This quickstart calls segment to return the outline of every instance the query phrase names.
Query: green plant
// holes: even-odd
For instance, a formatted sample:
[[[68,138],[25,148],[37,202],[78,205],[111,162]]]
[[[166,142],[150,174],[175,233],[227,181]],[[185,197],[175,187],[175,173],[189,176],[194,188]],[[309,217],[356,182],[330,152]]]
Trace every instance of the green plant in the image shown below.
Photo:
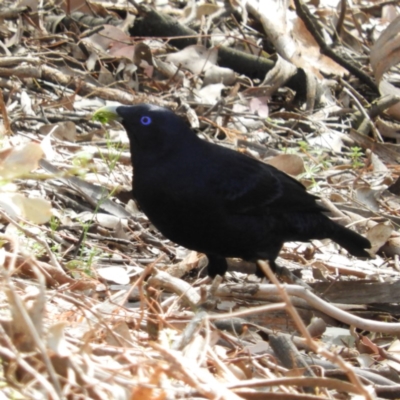
[[[116,165],[120,158],[121,154],[123,150],[122,145],[121,143],[112,141],[110,137],[108,130],[106,133],[106,143],[108,152],[106,157],[100,150],[99,152],[101,157],[108,167],[111,173],[114,170]]]
[[[322,164],[315,164],[307,163],[309,164],[304,164],[305,172],[299,175],[297,179],[306,179],[311,181],[312,182],[311,187],[319,187],[318,183],[315,179],[315,175],[319,172],[320,172],[322,168]]]
[[[19,226],[24,229],[19,229],[17,228],[13,229],[14,233],[18,236],[19,242],[24,249],[26,251],[38,258],[40,258],[46,254],[46,250],[33,236],[39,237],[46,240],[45,232],[38,228],[27,225],[21,222]],[[26,235],[25,229],[30,231],[31,235]]]
[[[101,256],[103,252],[99,249],[95,247],[91,247],[89,248],[82,243],[80,254],[80,256],[82,259],[80,263],[78,261],[75,266],[75,269],[80,270],[89,276],[93,276],[92,267],[95,263],[95,260]]]
[[[92,217],[88,221],[82,222],[82,237],[80,249],[79,256],[84,266],[82,269],[85,273],[91,276],[91,268],[93,264],[95,259],[99,257],[103,252],[95,247],[90,247],[90,250],[86,245],[86,241],[88,234],[90,228],[93,222],[95,217],[97,214],[102,203],[106,200],[113,195],[114,191],[113,191],[108,194],[100,199],[97,204]]]
[[[50,248],[53,253],[59,253],[61,249],[61,244],[59,243],[54,242],[51,246]]]
[[[96,254],[96,249],[92,248],[88,249],[86,245],[87,236],[91,225],[92,225],[94,217],[98,211],[98,206],[97,206],[92,218],[88,221],[82,224],[82,237],[79,255],[79,257],[83,263],[83,270],[90,275],[90,269],[95,258]]]
[[[69,270],[72,276],[76,278],[80,278],[83,274],[87,276],[93,277],[94,275],[91,268],[88,264],[87,261],[78,260],[74,259],[76,260],[71,260],[66,263],[65,264],[65,268]]]
[[[57,231],[60,225],[60,223],[59,219],[54,216],[51,216],[49,223],[50,228],[52,232],[53,235],[55,231]]]
[[[289,148],[287,147],[283,149],[286,154],[293,154],[304,153],[308,158],[303,157],[305,172],[298,176],[299,179],[306,179],[312,181],[312,187],[318,187],[318,183],[315,179],[315,175],[319,173],[322,169],[323,170],[329,169],[332,165],[331,159],[329,157],[325,149],[321,147],[317,147],[313,148],[307,141],[302,140],[302,141],[297,142],[298,147]]]
[[[355,146],[350,148],[351,152],[350,154],[351,162],[353,168],[359,168],[363,167],[364,163],[362,159],[363,155],[362,150],[360,147]]]
[[[298,144],[301,152],[302,151],[306,153],[308,153],[310,151],[310,147],[308,142],[304,141],[299,141]]]

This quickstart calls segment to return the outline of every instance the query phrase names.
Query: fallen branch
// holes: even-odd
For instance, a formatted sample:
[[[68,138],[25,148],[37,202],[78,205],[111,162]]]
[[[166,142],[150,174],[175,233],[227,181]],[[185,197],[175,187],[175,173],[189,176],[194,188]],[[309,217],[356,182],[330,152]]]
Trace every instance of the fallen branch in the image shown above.
[[[304,300],[315,309],[324,313],[329,316],[349,325],[355,326],[360,329],[376,332],[391,334],[400,334],[400,323],[388,323],[364,319],[353,315],[334,306],[308,291],[303,287],[296,285],[285,285],[284,288],[288,295],[298,297]],[[237,296],[239,292],[241,297],[248,298],[255,300],[265,300],[268,296],[280,294],[276,285],[268,284],[253,285],[257,290],[250,291],[242,285],[237,285],[221,285],[217,290],[215,295],[219,297],[230,297]]]

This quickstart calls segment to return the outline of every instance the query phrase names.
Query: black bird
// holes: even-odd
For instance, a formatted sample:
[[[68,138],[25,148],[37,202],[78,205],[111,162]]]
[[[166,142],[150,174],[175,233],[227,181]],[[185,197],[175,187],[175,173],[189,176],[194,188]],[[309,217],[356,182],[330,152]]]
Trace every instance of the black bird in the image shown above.
[[[167,109],[149,104],[140,104],[131,106],[111,106],[100,108],[93,117],[99,121],[119,120],[128,133],[134,171],[133,180],[133,196],[154,226],[168,239],[189,249],[205,253],[209,259],[208,276],[224,275],[227,269],[226,257],[241,258],[248,261],[268,260],[272,269],[276,268],[275,261],[284,243],[288,241],[305,241],[328,238],[333,240],[353,255],[359,257],[370,257],[365,249],[371,247],[369,240],[329,219],[324,213],[325,209],[316,203],[317,197],[308,193],[302,184],[274,167],[230,149],[200,139],[179,116]],[[257,275],[263,276],[262,270],[257,270]]]

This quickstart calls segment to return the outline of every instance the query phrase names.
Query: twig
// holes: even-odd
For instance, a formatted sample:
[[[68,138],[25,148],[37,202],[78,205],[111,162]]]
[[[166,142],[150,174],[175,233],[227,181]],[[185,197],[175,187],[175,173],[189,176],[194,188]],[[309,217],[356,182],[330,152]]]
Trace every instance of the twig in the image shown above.
[[[340,13],[335,29],[334,38],[336,42],[340,40],[339,39],[343,29],[343,25],[345,17],[347,6],[347,0],[341,0],[340,3]]]
[[[357,389],[360,394],[364,396],[368,400],[373,400],[371,393],[363,386],[359,378],[351,365],[343,360],[339,355],[332,353],[315,342],[310,335],[299,314],[292,304],[289,296],[285,288],[280,283],[266,262],[259,260],[257,262],[258,265],[276,287],[279,293],[286,304],[287,308],[286,307],[287,312],[291,315],[297,327],[305,339],[308,345],[312,348],[315,353],[320,354],[332,362],[338,364],[347,374],[350,380]]]
[[[59,271],[65,274],[65,272],[59,263],[57,259],[51,250],[47,242],[41,238],[36,234],[34,234],[27,229],[23,227],[17,222],[11,218],[4,212],[0,209],[0,216],[10,223],[16,227],[28,237],[34,240],[42,246],[44,247],[51,261],[53,267],[54,267]]]
[[[62,394],[61,385],[53,365],[50,360],[47,350],[41,337],[25,305],[17,293],[15,286],[11,278],[13,272],[13,268],[6,269],[4,267],[2,273],[7,289],[7,293],[11,298],[14,306],[22,319],[28,330],[26,334],[30,335],[32,340],[39,350],[55,390],[57,394],[56,399],[62,399]],[[35,271],[41,290],[42,297],[45,288],[43,275],[35,268]],[[13,244],[14,254],[18,254],[18,245],[17,241],[10,237],[4,237]]]
[[[368,114],[365,109],[358,100],[356,96],[354,96],[352,92],[346,88],[342,90],[347,93],[353,100],[364,118],[360,125],[357,129],[360,133],[362,133],[366,135],[368,134],[368,127],[370,127],[373,133],[374,138],[378,141],[382,143],[383,143],[383,139],[379,132],[375,127]]]
[[[57,394],[53,386],[42,374],[29,364],[15,347],[7,334],[3,329],[2,324],[0,324],[0,335],[3,342],[0,348],[0,353],[2,360],[9,359],[14,361],[26,372],[34,377],[44,388],[52,398],[57,399]],[[9,349],[6,348],[5,343],[8,347]],[[10,348],[14,351],[11,352]]]
[[[285,290],[288,295],[299,297],[307,302],[309,306],[330,316],[342,322],[356,327],[365,330],[376,332],[392,334],[400,334],[400,323],[387,323],[378,321],[374,321],[361,318],[344,311],[323,300],[302,287],[297,285],[286,285]],[[280,294],[280,292],[275,285],[265,284],[259,284],[255,292],[251,291],[243,292],[243,285],[221,285],[215,294],[220,297],[228,297],[240,291],[243,297],[246,297],[258,300],[263,299],[268,296]]]
[[[3,122],[5,130],[6,135],[11,135],[12,133],[12,131],[8,117],[8,115],[6,107],[4,102],[3,93],[1,89],[0,90],[0,108],[1,114],[3,118]]]
[[[166,373],[176,379],[181,379],[189,385],[199,391],[201,394],[209,399],[230,400],[240,400],[242,398],[235,394],[217,381],[211,374],[204,372],[202,368],[196,366],[189,360],[185,358],[177,352],[168,349],[154,342],[150,342],[149,345],[151,346],[161,354],[163,359],[171,364]]]
[[[358,393],[358,390],[352,384],[335,379],[326,378],[320,377],[286,377],[282,378],[268,379],[246,380],[235,383],[228,384],[227,387],[231,389],[246,388],[253,388],[277,386],[281,385],[284,386],[305,386],[324,387],[330,389],[334,389],[338,391],[343,392]]]
[[[295,5],[297,14],[305,24],[308,30],[312,35],[320,47],[321,54],[323,54],[329,57],[357,77],[364,83],[370,87],[375,93],[379,93],[377,86],[369,76],[349,62],[345,60],[334,52],[325,42],[323,38],[319,33],[314,24],[309,14],[310,14],[306,6],[302,2],[301,0],[294,0]]]

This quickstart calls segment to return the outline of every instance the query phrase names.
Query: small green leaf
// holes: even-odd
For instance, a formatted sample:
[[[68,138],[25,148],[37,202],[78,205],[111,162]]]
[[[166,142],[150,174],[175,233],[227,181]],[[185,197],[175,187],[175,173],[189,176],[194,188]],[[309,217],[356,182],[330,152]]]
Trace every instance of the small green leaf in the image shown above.
[[[116,111],[117,106],[106,106],[97,110],[93,115],[92,119],[93,121],[97,121],[103,124],[107,123],[114,120],[118,120],[119,116]]]

